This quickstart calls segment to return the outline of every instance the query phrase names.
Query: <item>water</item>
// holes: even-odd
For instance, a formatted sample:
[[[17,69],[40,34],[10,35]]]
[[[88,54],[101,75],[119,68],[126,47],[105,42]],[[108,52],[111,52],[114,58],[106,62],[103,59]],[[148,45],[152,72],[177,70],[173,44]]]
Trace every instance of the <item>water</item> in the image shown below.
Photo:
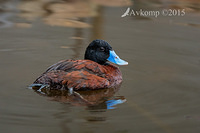
[[[200,32],[200,14],[199,1],[170,0],[134,1],[134,5],[130,5],[131,1],[126,0],[122,1],[111,1],[107,2],[95,0],[91,1],[69,1],[39,0],[29,1],[5,0],[0,2],[0,83],[1,87],[0,92],[0,122],[1,132],[6,133],[17,132],[24,133],[28,132],[49,133],[60,132],[100,133],[104,132],[113,133],[131,133],[135,132],[142,133],[186,133],[191,132],[196,133],[200,131],[200,112],[199,99],[200,92],[199,88],[200,84],[200,48],[199,44],[200,40],[199,36]],[[129,62],[129,66],[121,66],[120,68],[123,74],[123,83],[118,91],[104,90],[90,94],[83,92],[83,98],[88,97],[96,106],[91,106],[87,104],[78,104],[80,99],[75,102],[66,98],[65,92],[60,95],[53,95],[45,96],[27,88],[47,67],[60,60],[65,59],[82,59],[85,49],[89,42],[96,38],[103,39],[109,42],[120,57]],[[186,10],[186,15],[181,17],[176,16],[172,17],[158,16],[160,17],[127,16],[121,19],[121,16],[126,10],[128,6],[134,9],[155,10],[159,10],[171,8]],[[115,100],[120,99],[124,102],[107,108],[109,100]],[[106,96],[104,92],[108,91],[112,93]]]

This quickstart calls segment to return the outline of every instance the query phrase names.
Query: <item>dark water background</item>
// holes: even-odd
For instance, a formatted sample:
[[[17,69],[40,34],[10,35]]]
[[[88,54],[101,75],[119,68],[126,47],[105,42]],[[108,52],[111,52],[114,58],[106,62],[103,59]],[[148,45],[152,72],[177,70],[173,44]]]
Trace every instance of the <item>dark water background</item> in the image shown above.
[[[20,133],[42,133],[46,132],[51,133],[138,133],[196,133],[200,132],[200,23],[200,1],[196,0],[152,0],[150,1],[138,0],[131,1],[127,0],[88,0],[84,1],[80,0],[0,0],[0,111],[0,129],[2,133],[11,133],[15,132]],[[100,104],[94,107],[82,106],[74,104],[62,97],[56,96],[52,97],[42,96],[27,88],[48,66],[60,60],[67,59],[82,59],[86,46],[95,38],[103,39],[109,42],[121,58],[128,61],[129,65],[120,67],[123,74],[123,83],[118,92],[106,97],[112,99],[121,98],[127,101],[122,104],[116,105],[114,109],[107,109],[105,104]],[[129,16],[121,18],[127,7],[137,10],[141,9],[146,10],[179,9],[185,9],[187,15],[170,17],[162,16],[157,17]]]

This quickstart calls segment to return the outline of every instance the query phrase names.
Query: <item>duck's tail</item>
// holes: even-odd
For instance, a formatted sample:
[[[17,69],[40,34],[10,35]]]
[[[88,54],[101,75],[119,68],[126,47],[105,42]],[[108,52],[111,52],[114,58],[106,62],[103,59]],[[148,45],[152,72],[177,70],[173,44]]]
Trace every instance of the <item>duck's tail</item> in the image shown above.
[[[40,84],[34,83],[28,86],[29,89],[35,89],[39,88],[43,86],[43,84]]]
[[[41,93],[43,93],[42,90],[44,88],[49,88],[49,85],[43,84],[38,84],[34,83],[30,85],[29,84],[28,89],[32,89],[37,91]]]

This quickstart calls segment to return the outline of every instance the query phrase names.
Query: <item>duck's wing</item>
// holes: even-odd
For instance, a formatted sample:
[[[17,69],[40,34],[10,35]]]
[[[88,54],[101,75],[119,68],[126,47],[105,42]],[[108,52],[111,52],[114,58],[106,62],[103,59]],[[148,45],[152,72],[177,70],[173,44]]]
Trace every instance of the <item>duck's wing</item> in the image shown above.
[[[62,84],[61,84],[64,77],[68,72],[73,71],[73,68],[76,63],[76,61],[72,60],[61,60],[63,61],[59,61],[59,62],[52,65],[43,73],[34,81],[34,84],[44,84],[52,86],[55,88],[61,88],[62,86]]]
[[[85,89],[95,89],[106,88],[110,85],[109,81],[105,78],[98,76],[94,74],[92,74],[87,71],[83,71],[85,70],[81,71],[73,71],[66,74],[63,78],[62,85],[64,85],[68,88],[73,88],[74,90]]]
[[[54,88],[60,89],[64,86],[68,88],[73,88],[74,90],[78,90],[84,88],[94,89],[103,88],[107,88],[110,84],[108,80],[107,80],[104,71],[105,73],[103,66],[95,62],[87,60],[75,60],[77,61],[71,60],[64,60],[66,61],[61,61],[49,67],[46,72],[45,72],[39,77],[38,77],[34,83],[35,84],[45,84],[49,85]]]
[[[73,66],[78,62],[74,60],[61,60],[63,61],[59,61],[59,62],[52,65],[48,68],[47,69],[44,73],[45,73],[55,70],[62,70],[67,72],[68,71],[73,68]]]
[[[55,89],[68,88],[73,88],[73,90],[86,89],[93,89],[108,88],[109,84],[110,85],[109,81],[105,78],[100,77],[94,74],[92,74],[86,71],[79,71],[65,72],[61,70],[53,70],[49,72],[43,74],[35,80],[34,85],[47,85],[51,88]]]
[[[87,60],[64,60],[59,62],[55,64],[54,64],[47,69],[44,73],[49,73],[47,72],[58,70],[67,72],[78,71],[88,71],[89,73],[97,75],[101,77],[103,76],[104,77],[105,70],[104,66],[101,65],[93,61]]]

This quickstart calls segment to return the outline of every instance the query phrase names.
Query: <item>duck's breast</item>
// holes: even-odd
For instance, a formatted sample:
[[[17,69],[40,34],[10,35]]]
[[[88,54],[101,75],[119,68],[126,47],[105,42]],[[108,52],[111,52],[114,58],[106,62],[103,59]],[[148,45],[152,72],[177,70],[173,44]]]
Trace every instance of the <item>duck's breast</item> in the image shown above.
[[[110,64],[106,66],[104,66],[104,67],[106,71],[105,70],[106,78],[107,79],[108,79],[110,84],[110,88],[111,87],[121,84],[122,80],[122,74],[120,70],[117,66]]]

